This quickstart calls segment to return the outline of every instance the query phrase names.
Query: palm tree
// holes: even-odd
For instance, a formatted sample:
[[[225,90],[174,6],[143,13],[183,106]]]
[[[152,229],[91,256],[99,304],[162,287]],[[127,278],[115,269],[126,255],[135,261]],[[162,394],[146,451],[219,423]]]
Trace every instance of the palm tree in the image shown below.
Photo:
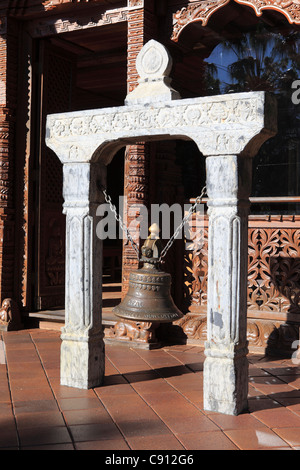
[[[276,93],[280,89],[290,87],[292,81],[297,78],[297,69],[299,69],[300,61],[298,53],[299,45],[299,33],[292,34],[287,37],[284,37],[266,29],[263,25],[259,24],[255,30],[244,34],[237,41],[225,41],[223,44],[224,52],[232,49],[235,53],[238,60],[228,65],[228,70],[232,83],[228,83],[225,89],[226,92],[257,91],[272,91]]]

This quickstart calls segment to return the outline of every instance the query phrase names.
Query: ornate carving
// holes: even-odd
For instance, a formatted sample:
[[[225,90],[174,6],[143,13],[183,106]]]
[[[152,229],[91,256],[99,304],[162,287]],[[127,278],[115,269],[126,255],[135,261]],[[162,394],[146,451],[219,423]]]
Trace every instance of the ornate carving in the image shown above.
[[[185,267],[184,278],[186,303],[190,305],[189,310],[193,311],[197,311],[196,307],[206,306],[207,300],[207,286],[208,270],[207,272],[208,262],[207,258],[208,254],[208,228],[204,227],[201,236],[201,240],[194,240],[193,245],[193,251],[189,250],[185,252]]]
[[[234,0],[240,4],[249,6],[254,9],[257,16],[261,16],[264,9],[270,9],[275,10],[283,14],[287,18],[290,23],[295,24],[300,24],[300,4],[299,0]]]
[[[188,313],[181,319],[173,323],[175,326],[181,329],[176,328],[176,332],[178,336],[182,338],[186,338],[190,341],[199,341],[203,345],[207,338],[207,320],[206,316],[203,316],[191,314]]]
[[[230,0],[203,0],[205,1],[200,1],[190,4],[178,11],[173,15],[173,30],[171,38],[173,41],[177,42],[182,31],[186,26],[192,22],[198,21],[202,21],[202,25],[204,26],[207,24],[208,20],[213,13],[223,6],[229,3]]]
[[[252,319],[247,319],[247,339],[250,352],[264,352],[272,354],[291,356],[293,342],[299,340],[299,325],[295,324],[288,324],[284,322],[274,320]],[[203,345],[207,339],[207,319],[205,315],[187,314],[181,319],[173,323],[168,337],[175,337],[179,340],[184,341],[188,340],[189,343],[195,343]]]
[[[143,7],[144,5],[144,0],[128,0],[128,6],[131,7]]]
[[[242,128],[245,124],[256,127],[257,117],[257,110],[260,104],[257,97],[242,99],[240,95],[227,100],[222,97],[208,99],[204,98],[189,100],[183,100],[179,103],[166,109],[164,105],[154,105],[150,110],[140,107],[128,109],[127,107],[114,109],[108,108],[96,114],[86,113],[78,117],[53,118],[49,120],[50,138],[64,138],[84,136],[89,135],[118,133],[120,131],[133,131],[139,129],[168,129],[177,127],[197,129],[204,126],[212,134],[212,126],[220,126],[220,131],[214,140],[216,146],[227,148],[231,139],[223,134],[222,127],[226,133],[230,132],[229,126],[235,124]]]
[[[300,229],[284,228],[250,228],[248,240],[249,246],[248,281],[248,310],[287,312],[295,314],[300,314]]]
[[[171,38],[173,41],[177,42],[182,31],[189,23],[201,21],[204,27],[213,13],[224,6],[228,4],[230,0],[206,0],[194,2],[176,12],[173,16],[173,30]],[[285,15],[290,23],[300,24],[300,5],[299,0],[233,0],[240,4],[249,6],[253,8],[257,16],[261,16],[264,9],[270,9],[275,10]]]
[[[59,34],[74,31],[88,29],[121,22],[125,22],[128,18],[127,9],[121,9],[111,10],[92,17],[80,17],[80,22],[77,20],[65,19],[47,19],[47,21],[40,20],[29,25],[29,30],[33,37],[41,37],[48,36],[52,34]]]
[[[263,221],[253,216],[249,219],[248,240],[248,310],[247,337],[250,349],[264,349],[290,352],[292,341],[299,339],[299,328],[296,321],[298,315],[300,320],[300,240],[299,217],[286,217],[291,220],[278,220],[277,216],[275,225],[272,216]],[[184,334],[190,340],[199,340],[203,342],[207,339],[204,325],[206,321],[207,285],[207,248],[208,230],[204,227],[204,241],[202,247],[195,246],[193,251],[186,251],[185,258],[185,287],[187,303],[190,303],[188,314],[175,324],[182,328]],[[274,313],[274,318],[281,316],[281,320],[269,320],[263,319],[265,315]],[[286,326],[285,321],[289,321],[289,327]],[[253,317],[262,315],[261,319]]]
[[[79,3],[83,1],[81,0],[47,0],[41,3],[43,5],[45,10],[48,11],[53,9],[62,4],[75,3]],[[84,0],[85,2],[92,3],[98,1],[96,0]]]
[[[245,95],[241,94],[170,101],[168,107],[160,102],[149,107],[140,105],[115,108],[107,108],[103,110],[83,112],[80,116],[76,113],[61,117],[53,116],[48,117],[48,123],[49,135],[46,143],[56,151],[56,145],[74,145],[75,139],[80,145],[83,137],[90,136],[89,145],[82,146],[81,158],[85,159],[85,152],[89,159],[93,149],[91,145],[100,146],[102,136],[102,141],[141,135],[153,135],[155,130],[160,134],[175,132],[190,136],[195,139],[203,155],[232,154],[239,154],[251,140],[251,136],[258,135],[263,125],[268,129],[273,128],[268,116],[264,120],[264,115],[258,112],[262,106],[267,107],[269,97],[265,98],[263,93],[249,93]],[[63,161],[70,160],[72,155],[64,151]],[[251,152],[256,150],[249,147]]]
[[[156,328],[157,329],[158,325],[152,322],[134,322],[129,320],[127,321],[119,321],[106,333],[106,337],[126,341],[134,341],[148,344],[156,342],[157,340],[155,333]]]

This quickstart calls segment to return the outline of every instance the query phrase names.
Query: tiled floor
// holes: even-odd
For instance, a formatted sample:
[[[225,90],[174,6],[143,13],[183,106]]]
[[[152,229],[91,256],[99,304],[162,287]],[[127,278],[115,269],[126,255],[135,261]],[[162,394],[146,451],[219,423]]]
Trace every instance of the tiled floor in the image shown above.
[[[249,412],[235,417],[204,411],[202,407],[202,369],[204,357],[203,350],[192,346],[174,346],[151,351],[106,345],[106,376],[104,386],[85,391],[59,385],[60,332],[32,329],[18,332],[1,333],[0,354],[0,449],[99,450],[237,450],[278,449],[287,450],[300,449],[300,367],[291,360],[268,358],[258,355],[249,355]]]

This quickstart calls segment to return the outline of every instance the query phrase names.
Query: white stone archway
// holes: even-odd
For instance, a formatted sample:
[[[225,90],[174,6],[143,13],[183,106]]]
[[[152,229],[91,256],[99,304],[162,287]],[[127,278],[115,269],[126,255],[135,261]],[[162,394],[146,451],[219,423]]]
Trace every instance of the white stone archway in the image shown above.
[[[165,47],[151,39],[144,47],[137,58],[137,68],[141,78],[139,87],[128,95],[124,107],[91,110],[48,116],[46,142],[63,163],[64,181],[64,211],[67,217],[66,254],[66,320],[62,335],[61,364],[61,384],[85,389],[100,385],[104,375],[104,347],[101,317],[101,282],[102,242],[97,238],[95,217],[97,206],[104,201],[99,185],[105,185],[106,166],[120,147],[140,141],[182,138],[194,140],[206,160],[209,220],[208,308],[207,313],[208,335],[205,350],[206,358],[204,366],[204,409],[236,415],[247,407],[248,373],[246,330],[247,247],[247,229],[252,159],[263,142],[276,133],[276,107],[272,98],[263,92],[244,93],[182,100],[170,85],[171,59]]]

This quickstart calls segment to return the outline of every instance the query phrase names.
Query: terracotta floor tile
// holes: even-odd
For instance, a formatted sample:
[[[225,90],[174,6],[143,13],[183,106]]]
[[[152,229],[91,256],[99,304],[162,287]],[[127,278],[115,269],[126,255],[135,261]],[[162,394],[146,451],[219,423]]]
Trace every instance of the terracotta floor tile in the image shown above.
[[[288,384],[292,387],[298,389],[300,389],[300,376],[299,374],[295,375],[295,374],[293,375],[280,375],[280,379],[287,383]]]
[[[203,349],[189,345],[177,346],[150,351],[108,346],[106,350],[106,374],[104,386],[89,390],[60,386],[60,332],[36,330],[4,333],[5,346],[8,351],[8,363],[0,365],[0,440],[1,450],[18,448],[16,425],[20,434],[22,449],[69,450],[103,450],[144,449],[149,450],[254,449],[300,449],[300,368],[287,359],[266,358],[261,355],[249,354],[249,412],[238,416],[228,416],[203,410]],[[5,439],[1,442],[1,428]]]
[[[239,448],[221,431],[211,431],[209,432],[202,432],[196,433],[192,432],[190,433],[178,434],[177,436],[180,441],[184,447],[188,450],[236,450]]]
[[[277,433],[280,437],[290,445],[293,447],[300,446],[300,427],[296,428],[297,427],[286,427],[284,428],[274,428],[273,431]]]
[[[286,366],[288,367],[283,367],[265,368],[264,370],[269,373],[280,378],[281,378],[282,375],[296,375],[296,376],[300,374],[300,366],[292,366],[290,367]]]
[[[110,450],[114,451],[121,450],[130,450],[130,448],[127,444],[123,439],[118,439],[110,440],[104,439],[106,440],[99,440],[84,442],[75,442],[75,449],[78,450],[88,450],[92,451],[101,450]]]
[[[32,362],[37,364],[40,365],[40,360],[38,355],[35,349],[34,350],[28,349],[14,349],[6,348],[6,352],[7,362],[9,363],[16,362],[20,363],[20,356],[22,357],[22,361],[26,363],[32,363]]]
[[[168,406],[168,404],[157,404],[153,405],[153,409],[160,415],[162,419],[184,419],[188,417],[203,416],[205,415],[196,409],[193,404],[190,403],[182,397],[179,396],[177,400],[172,403],[172,406]]]
[[[0,450],[5,447],[9,448],[10,447],[14,447],[18,446],[18,439],[16,427],[11,424],[10,426],[0,427]]]
[[[125,435],[126,439],[130,437],[147,436],[160,435],[167,434],[170,432],[168,428],[164,422],[160,420],[157,416],[153,415],[147,419],[140,419],[136,420],[134,416],[130,416],[126,419],[118,420],[118,425],[121,431]]]
[[[127,441],[129,445],[132,450],[184,450],[184,446],[178,441],[176,437],[171,434],[164,435],[141,436],[137,437],[128,437]]]
[[[50,427],[53,426],[64,426],[65,424],[62,414],[58,411],[51,411],[49,412],[41,412],[18,414],[16,416],[16,420],[18,429],[33,428],[37,427],[38,428],[42,428],[46,426]]]
[[[268,447],[268,448],[277,447],[284,447],[288,446],[284,440],[279,437],[276,433],[271,430],[267,428],[261,429],[250,429],[228,430],[224,431],[225,433],[235,444],[238,447],[242,450],[257,450]]]
[[[247,413],[238,415],[239,416],[234,416],[216,413],[211,413],[208,415],[211,420],[223,430],[228,430],[233,429],[231,430],[247,429],[251,428],[252,429],[262,428],[267,427],[253,415]]]
[[[256,398],[255,397],[248,399],[248,411],[251,413],[260,410],[271,409],[276,408],[280,408],[280,402],[279,404],[277,400],[272,400],[274,399],[264,396],[260,396]]]
[[[20,401],[31,400],[49,400],[53,399],[53,394],[50,388],[44,388],[41,387],[37,388],[17,388],[19,389],[13,388],[12,391],[12,398],[14,402]]]
[[[299,414],[300,410],[300,402],[299,397],[294,398],[292,397],[277,397],[276,400],[278,402],[279,406],[284,407],[291,410],[292,411],[297,414]]]
[[[179,417],[175,416],[169,416],[162,418],[167,425],[174,434],[178,434],[195,432],[212,431],[216,431],[220,429],[211,419],[200,412],[195,412],[193,416],[183,416]]]
[[[84,441],[101,440],[105,439],[106,440],[119,440],[123,437],[115,424],[111,421],[109,422],[107,421],[105,422],[81,425],[73,425],[69,427],[74,442]]]
[[[64,411],[69,410],[85,410],[93,408],[97,408],[99,405],[99,399],[95,396],[91,397],[79,397],[73,398],[75,397],[67,398],[61,398],[58,400],[60,408]]]
[[[100,407],[100,402],[98,408],[94,408],[82,410],[66,410],[62,413],[68,426],[76,425],[89,424],[101,424],[104,420],[109,418],[109,415],[105,409]]]
[[[12,416],[13,412],[13,410],[12,405],[10,401],[5,401],[7,402],[0,402],[0,421],[2,417]]]
[[[48,427],[44,427],[24,428],[19,430],[20,441],[21,443],[21,447],[25,446],[34,445],[55,444],[68,443],[72,442],[68,431],[66,427],[61,426],[59,427],[52,426]]]
[[[25,389],[44,388],[48,388],[49,390],[49,383],[45,375],[44,374],[40,374],[34,377],[16,377],[18,376],[11,377],[10,375],[10,388],[15,389]]]
[[[285,392],[289,392],[293,390],[290,386],[278,378],[273,376],[269,376],[267,377],[250,377],[249,379],[249,383],[256,389],[262,392],[267,395]],[[299,397],[300,395],[300,390],[299,392]]]
[[[276,408],[278,409],[266,410],[262,410],[254,413],[255,417],[265,424],[270,428],[295,427],[300,427],[300,416],[285,408]]]
[[[257,367],[250,364],[249,367],[248,376],[251,377],[259,377],[264,376],[262,377],[270,376],[271,374],[265,370]]]
[[[53,392],[55,396],[58,400],[64,398],[77,398],[94,397],[94,391],[91,389],[88,390],[75,388],[73,387],[69,387],[60,385],[60,379],[55,378],[55,379],[50,380],[51,386],[53,390]]]
[[[10,398],[11,399],[9,387],[8,388],[7,384],[3,384],[0,388],[0,403],[3,402],[10,402]]]
[[[171,388],[170,387],[169,392],[161,392],[151,393],[144,391],[146,392],[141,393],[141,395],[146,402],[151,406],[162,405],[169,407],[173,407],[177,405],[178,401],[183,399],[184,401],[184,397],[180,396],[178,392]]]
[[[126,383],[117,383],[108,385],[104,385],[100,387],[97,387],[94,389],[97,395],[97,396],[101,397],[106,396],[114,396],[127,395],[133,392],[133,388],[130,384]]]
[[[57,404],[55,400],[51,400],[40,400],[20,401],[14,402],[14,409],[16,414],[27,413],[42,412],[49,411],[53,411],[57,412],[58,410]]]
[[[23,446],[22,445],[21,450],[27,450],[31,451],[35,450],[42,451],[42,450],[49,451],[64,451],[75,450],[73,444],[46,444],[44,445],[37,445],[35,446],[31,445],[27,446]]]

